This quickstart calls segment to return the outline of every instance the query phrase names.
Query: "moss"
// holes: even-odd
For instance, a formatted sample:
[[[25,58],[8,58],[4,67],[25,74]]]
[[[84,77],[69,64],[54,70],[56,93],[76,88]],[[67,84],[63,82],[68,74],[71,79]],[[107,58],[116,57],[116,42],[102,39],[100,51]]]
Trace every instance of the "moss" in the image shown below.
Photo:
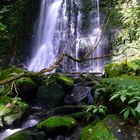
[[[51,117],[44,121],[39,123],[37,126],[38,129],[41,130],[49,131],[53,131],[60,128],[65,128],[70,129],[76,126],[77,124],[76,120],[71,117],[64,117],[58,116],[55,116]]]
[[[16,67],[14,66],[13,66],[9,68],[0,72],[0,80],[2,80],[8,77],[13,76],[16,74],[24,72],[24,70]]]
[[[11,125],[15,120],[17,120],[21,119],[22,115],[24,115],[28,107],[29,106],[25,103],[20,101],[20,99],[16,98],[12,98],[8,97],[4,96],[6,97],[0,97],[0,117],[4,116],[4,121],[5,121],[7,125]],[[1,125],[3,125],[2,122],[1,123],[0,121]]]
[[[59,83],[64,87],[62,88],[66,88],[69,89],[73,87],[74,81],[72,78],[64,76],[65,75],[58,75],[56,78]]]
[[[31,136],[30,137],[30,132],[28,131],[20,131],[22,132],[18,132],[5,139],[6,140],[33,140]]]
[[[17,83],[15,84],[24,84],[34,86],[37,84],[30,78],[21,78],[15,82]]]
[[[111,131],[107,125],[107,122],[109,118],[108,117],[103,120],[97,122],[93,122],[87,126],[83,129],[80,135],[80,140],[87,140],[88,137],[88,140],[117,140],[114,135]],[[116,119],[116,117],[112,117],[115,119]]]
[[[112,77],[120,76],[124,74],[133,75],[135,75],[140,74],[140,59],[134,59],[132,60],[122,61],[119,63],[113,63],[109,64],[106,66],[105,67],[105,72],[108,76],[109,77],[111,78]]]
[[[106,73],[108,77],[114,77],[119,76],[123,74],[124,74],[124,72],[123,65],[118,63],[110,63],[112,64],[108,64],[105,68],[105,73]]]

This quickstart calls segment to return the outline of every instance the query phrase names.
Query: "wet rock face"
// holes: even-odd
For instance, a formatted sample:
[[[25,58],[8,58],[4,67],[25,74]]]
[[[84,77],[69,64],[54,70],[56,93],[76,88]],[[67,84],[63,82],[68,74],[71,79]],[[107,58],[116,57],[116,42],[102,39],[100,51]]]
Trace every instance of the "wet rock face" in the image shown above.
[[[54,107],[60,104],[61,104],[61,100],[63,102],[64,95],[65,95],[64,91],[61,86],[61,85],[58,84],[54,82],[55,83],[49,83],[48,85],[44,85],[39,88],[37,95],[37,100],[39,104],[44,106],[50,108]]]
[[[87,87],[75,85],[71,93],[72,94],[69,94],[65,97],[64,102],[67,104],[77,104],[85,100],[90,101],[90,99],[92,103],[92,99],[91,98],[93,97],[90,97],[91,88],[89,87]]]

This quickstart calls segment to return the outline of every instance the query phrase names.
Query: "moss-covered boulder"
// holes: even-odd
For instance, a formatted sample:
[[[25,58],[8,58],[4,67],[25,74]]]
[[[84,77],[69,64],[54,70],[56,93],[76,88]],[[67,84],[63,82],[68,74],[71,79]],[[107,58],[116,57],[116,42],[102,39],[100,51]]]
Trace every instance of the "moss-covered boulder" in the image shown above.
[[[15,81],[17,82],[15,82],[16,84],[18,94],[18,98],[19,97],[24,100],[27,101],[33,101],[31,100],[36,99],[37,95],[37,92],[38,86],[31,78],[25,77],[27,78],[21,78]]]
[[[93,122],[84,128],[83,129],[81,132],[80,136],[80,140],[112,140],[136,140],[140,138],[140,129],[139,125],[131,126],[129,124],[125,124],[118,116],[114,115],[110,115],[105,118],[105,119],[95,122]]]
[[[18,132],[17,132],[10,136],[5,139],[6,140],[46,140],[46,136],[44,132],[38,132],[34,133],[34,132],[28,129],[24,130],[22,130]]]
[[[58,74],[60,75],[56,76],[56,78],[57,82],[61,84],[64,90],[65,89],[67,91],[71,90],[73,88],[74,84],[74,79],[73,78],[62,75]]]
[[[133,75],[140,75],[140,59],[134,59],[132,60],[122,61],[118,63],[113,63],[109,64],[106,66],[105,67],[105,72],[107,76],[111,78],[112,76],[112,78],[115,77],[120,76],[124,74]]]
[[[26,71],[23,69],[18,68],[15,66],[13,66],[9,68],[2,71],[0,71],[0,80],[4,80],[4,79],[15,75]]]
[[[41,87],[39,87],[37,95],[37,100],[39,104],[48,108],[51,108],[56,106],[59,105],[63,104],[63,100],[65,96],[65,94],[64,90],[60,84],[56,81],[56,78],[51,77],[47,79]]]
[[[24,115],[27,113],[28,105],[26,103],[22,102],[21,101],[19,98],[2,97],[1,97],[0,98],[0,125],[3,127],[9,126],[16,122],[17,124],[23,116]]]
[[[86,139],[91,140],[117,140],[117,139],[113,133],[110,129],[107,124],[107,122],[109,119],[110,118],[107,118],[105,119],[97,122],[93,122],[84,128],[83,129],[80,135],[80,140],[88,140]],[[116,119],[116,118],[114,119],[114,117],[113,117],[110,119],[117,120]]]
[[[0,86],[0,93],[1,97],[3,95],[11,95],[9,96],[17,95],[18,93],[18,97],[22,98],[23,100],[30,101],[32,99],[36,98],[37,93],[37,89],[38,87],[36,83],[30,78],[26,77],[22,78],[21,78],[14,81],[10,83]],[[20,73],[24,73],[26,71],[23,69],[21,69],[14,66],[11,67],[11,68],[4,70],[0,72],[0,80],[5,80],[3,79],[9,78],[16,75]]]
[[[21,131],[14,134],[5,139],[6,140],[33,140],[32,135],[31,137],[31,132],[26,130],[22,131]]]
[[[105,68],[105,73],[107,76],[108,77],[116,77],[121,75],[125,73],[124,69],[123,64],[115,63],[110,63],[112,64],[108,64]]]
[[[64,132],[67,132],[71,130],[75,127],[76,127],[77,123],[75,119],[71,117],[67,117],[63,116],[64,117],[58,116],[54,116],[49,118],[48,119],[41,122],[37,125],[37,129],[40,130],[44,131],[48,133],[51,133],[56,134],[54,133],[60,134],[64,134]]]

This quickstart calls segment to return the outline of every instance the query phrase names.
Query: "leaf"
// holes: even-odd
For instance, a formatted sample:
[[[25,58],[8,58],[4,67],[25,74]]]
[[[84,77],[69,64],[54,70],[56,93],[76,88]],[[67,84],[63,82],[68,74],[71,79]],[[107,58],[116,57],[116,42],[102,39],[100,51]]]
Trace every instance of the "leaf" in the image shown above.
[[[135,110],[139,113],[140,113],[140,102],[138,102],[138,104]]]
[[[93,110],[93,114],[97,113],[98,109],[97,108]]]
[[[124,114],[123,116],[125,120],[128,118],[129,114],[129,109],[127,109]]]
[[[112,96],[110,96],[112,97],[108,100],[111,101],[118,97],[119,95],[120,94],[115,94]]]
[[[125,108],[122,110],[121,111],[119,114],[121,114],[125,111],[129,109],[127,108]]]
[[[130,108],[131,112],[134,117],[136,116],[136,113],[134,109]]]
[[[122,95],[120,98],[123,103],[126,99],[126,96]]]
[[[105,110],[103,108],[99,108],[99,113],[101,113],[105,115]]]
[[[133,103],[137,101],[137,99],[132,99],[127,103],[129,104]]]

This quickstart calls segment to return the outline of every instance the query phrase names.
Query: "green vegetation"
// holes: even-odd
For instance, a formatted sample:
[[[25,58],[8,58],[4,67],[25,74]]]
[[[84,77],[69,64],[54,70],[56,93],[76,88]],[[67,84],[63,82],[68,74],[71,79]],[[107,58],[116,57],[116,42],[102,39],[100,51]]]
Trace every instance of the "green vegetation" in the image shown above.
[[[54,116],[52,117],[51,117],[44,121],[39,123],[37,126],[37,127],[39,130],[50,131],[50,132],[52,131],[56,131],[60,129],[61,128],[65,129],[63,130],[67,129],[65,130],[69,129],[67,130],[74,128],[77,124],[76,120],[71,117],[67,117],[63,116],[64,117],[58,116]]]
[[[122,113],[124,118],[124,119],[128,119],[129,116],[135,118],[139,119],[140,115],[140,78],[136,76],[121,76],[123,77],[113,78],[107,78],[102,80],[103,85],[105,85],[107,91],[110,97],[109,101],[112,103],[112,106],[115,106],[116,102],[119,106],[120,103],[120,105],[118,109],[121,115]]]
[[[107,124],[111,117],[113,120],[117,120],[119,119],[115,117],[117,116],[110,116],[108,117],[103,120],[95,122],[95,121],[90,124],[83,129],[80,135],[80,140],[87,140],[88,137],[88,140],[117,140],[117,139],[111,131],[108,125],[109,124]]]
[[[25,130],[21,132],[18,132],[14,134],[8,138],[4,139],[7,140],[32,140],[31,133],[29,131]]]
[[[25,103],[20,100],[22,99],[16,98],[4,97],[0,97],[0,119],[1,117],[0,124],[1,126],[6,127],[3,125],[7,124],[5,125],[11,125],[14,121],[19,120],[21,119],[23,115],[25,115],[26,112],[28,108],[28,105]]]

